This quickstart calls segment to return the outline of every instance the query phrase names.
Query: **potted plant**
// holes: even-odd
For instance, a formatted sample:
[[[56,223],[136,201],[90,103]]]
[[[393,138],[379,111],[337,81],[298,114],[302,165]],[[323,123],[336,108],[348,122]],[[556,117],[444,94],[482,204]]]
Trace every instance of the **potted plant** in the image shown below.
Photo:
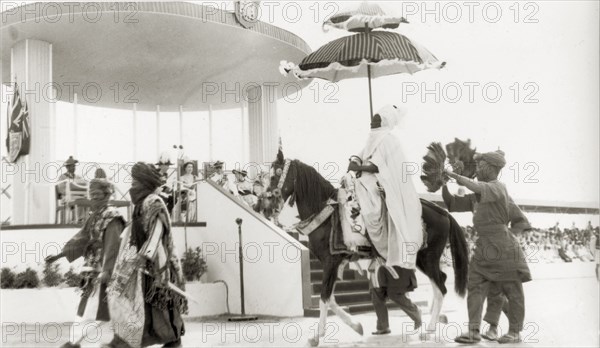
[[[201,247],[196,247],[195,249],[189,248],[185,252],[181,261],[182,269],[184,278],[187,282],[191,282],[200,281],[202,276],[206,274],[207,268],[207,264],[205,260],[202,255]]]

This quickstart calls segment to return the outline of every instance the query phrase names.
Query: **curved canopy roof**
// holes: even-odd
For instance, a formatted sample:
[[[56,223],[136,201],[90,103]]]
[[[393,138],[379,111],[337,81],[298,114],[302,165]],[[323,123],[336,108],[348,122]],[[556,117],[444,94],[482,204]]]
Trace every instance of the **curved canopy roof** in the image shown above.
[[[235,108],[244,97],[249,98],[245,92],[247,87],[268,83],[278,89],[281,98],[283,86],[289,94],[308,84],[280,75],[279,70],[280,60],[299,61],[311,51],[305,41],[290,32],[263,22],[258,22],[248,29],[239,24],[234,13],[203,5],[181,2],[145,2],[131,3],[97,2],[92,4],[80,3],[35,3],[5,10],[0,28],[2,76],[3,82],[10,81],[11,46],[24,39],[42,40],[53,44],[53,80],[60,86],[74,82],[80,83],[73,91],[80,95],[85,83],[97,83],[102,89],[102,99],[92,105],[116,108],[132,108],[126,102],[138,100],[138,110],[155,110],[158,104],[162,111],[175,111],[181,105],[187,110],[206,110],[211,103],[214,109]],[[61,93],[61,100],[72,101],[70,93]],[[78,98],[79,103],[87,104],[85,98]],[[119,89],[119,98],[115,98],[115,89]]]

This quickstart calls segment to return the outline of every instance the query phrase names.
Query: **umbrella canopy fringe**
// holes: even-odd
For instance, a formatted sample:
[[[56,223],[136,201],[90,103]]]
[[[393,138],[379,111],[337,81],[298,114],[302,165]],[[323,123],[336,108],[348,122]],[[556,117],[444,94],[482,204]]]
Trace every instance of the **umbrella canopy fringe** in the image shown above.
[[[366,59],[341,62],[335,62],[327,64],[317,63],[307,69],[303,69],[298,66],[285,70],[292,73],[299,79],[316,78],[322,78],[334,82],[344,79],[357,78],[366,77],[366,68],[364,75],[358,73],[360,69],[367,65],[371,66],[372,77],[384,76],[377,73],[378,69],[385,68],[394,71],[383,75],[392,75],[404,73],[408,73],[412,74],[427,69],[441,69],[445,67],[446,62],[425,62],[407,61],[399,59],[372,61]],[[338,78],[326,78],[329,74]],[[343,78],[339,78],[343,75]]]

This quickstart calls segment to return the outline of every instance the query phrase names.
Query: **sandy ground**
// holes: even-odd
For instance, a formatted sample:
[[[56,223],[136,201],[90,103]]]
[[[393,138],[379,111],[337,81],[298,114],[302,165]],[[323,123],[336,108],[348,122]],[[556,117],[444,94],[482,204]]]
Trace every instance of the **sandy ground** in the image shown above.
[[[599,347],[599,290],[592,263],[573,263],[575,264],[545,265],[540,272],[532,266],[535,280],[525,284],[526,304],[525,326],[522,335],[524,342],[517,346],[530,347],[567,346],[572,347]],[[321,347],[374,347],[385,346],[448,347],[460,346],[452,341],[467,321],[466,301],[449,294],[443,309],[450,321],[447,325],[439,325],[435,333],[416,332],[411,334],[412,323],[400,310],[390,311],[392,334],[383,337],[370,335],[375,328],[376,317],[373,312],[354,316],[364,326],[364,336],[360,336],[334,316],[329,316],[326,336],[321,341]],[[260,318],[256,321],[246,322],[228,322],[226,317],[186,322],[186,333],[183,339],[183,347],[240,346],[271,346],[275,347],[306,346],[308,338],[313,336],[317,326],[316,318]],[[71,331],[69,325],[52,323],[19,325],[2,323],[2,347],[57,347],[68,340]],[[112,334],[111,329],[98,330],[88,325],[89,338],[82,346],[98,347],[104,342],[110,341]],[[477,346],[498,346],[496,342],[481,341]],[[507,330],[508,323],[504,315],[501,320],[501,330]],[[561,269],[554,277],[552,269]],[[428,322],[429,316],[424,314],[424,320]]]

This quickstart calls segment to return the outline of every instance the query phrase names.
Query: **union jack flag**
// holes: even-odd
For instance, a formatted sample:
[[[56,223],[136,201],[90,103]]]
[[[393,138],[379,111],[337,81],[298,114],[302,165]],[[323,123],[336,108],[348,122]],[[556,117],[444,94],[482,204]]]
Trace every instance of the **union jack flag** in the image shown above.
[[[8,105],[7,120],[7,130],[6,146],[9,154],[8,159],[11,162],[15,162],[19,156],[29,154],[30,146],[30,122],[29,113],[26,101],[21,99],[17,84],[15,82],[13,97]]]

